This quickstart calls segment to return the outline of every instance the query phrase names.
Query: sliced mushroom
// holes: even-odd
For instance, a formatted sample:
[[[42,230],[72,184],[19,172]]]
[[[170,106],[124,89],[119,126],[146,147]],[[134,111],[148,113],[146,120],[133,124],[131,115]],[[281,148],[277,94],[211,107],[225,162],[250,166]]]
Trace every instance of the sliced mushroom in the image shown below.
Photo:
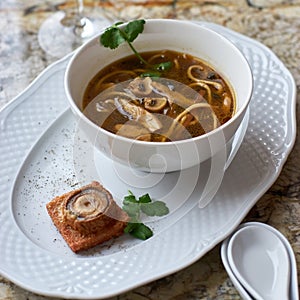
[[[131,91],[133,93],[137,96],[145,96],[149,95],[152,91],[152,87],[151,85],[152,81],[150,77],[140,78],[142,77],[136,77],[134,80],[129,83],[128,87]]]
[[[126,113],[131,120],[139,122],[141,124],[151,132],[153,132],[161,128],[162,126],[161,122],[158,119],[154,114],[150,113],[146,110],[145,109],[130,102],[126,100],[121,98],[116,101],[121,105],[116,107],[118,107],[118,109],[122,109],[123,112]]]
[[[72,213],[79,219],[86,219],[93,218],[100,214],[104,212],[107,207],[109,203],[106,194],[93,188],[90,188],[83,191],[79,194],[75,196],[70,199],[67,205],[67,209]]]
[[[144,105],[145,109],[151,112],[158,112],[164,109],[168,102],[166,98],[165,97],[161,97],[157,98],[146,97],[145,99],[144,97]]]
[[[195,103],[194,99],[192,100],[186,97],[182,94],[178,92],[170,90],[169,87],[157,81],[152,81],[152,86],[157,94],[161,95],[167,98],[170,104],[172,103],[176,103],[178,105],[182,107],[186,107]],[[194,90],[190,89],[191,96],[195,99],[197,94]]]
[[[118,220],[126,220],[126,216],[123,213],[113,199],[111,194],[101,185],[99,183],[93,182],[93,183],[71,193],[66,194],[62,206],[62,211],[63,221],[74,229],[78,231],[83,235],[105,230],[105,228],[108,228]]]
[[[115,129],[117,130],[116,134],[126,137],[139,140],[147,141],[151,141],[151,133],[144,127],[137,123],[135,124],[131,123],[131,124],[126,123],[124,124],[117,124],[115,125]]]
[[[96,111],[102,113],[106,113],[110,112],[115,108],[114,104],[114,100],[112,99],[108,99],[103,102],[104,101],[100,101],[95,103]]]
[[[107,193],[104,189],[96,187],[88,187],[83,189],[78,193],[74,194],[68,198],[65,205],[64,218],[65,222],[70,225],[73,229],[77,230],[83,234],[87,234],[89,233],[98,231],[101,227],[106,226],[111,222],[112,218],[108,214],[112,209],[110,208],[112,199],[109,193]]]

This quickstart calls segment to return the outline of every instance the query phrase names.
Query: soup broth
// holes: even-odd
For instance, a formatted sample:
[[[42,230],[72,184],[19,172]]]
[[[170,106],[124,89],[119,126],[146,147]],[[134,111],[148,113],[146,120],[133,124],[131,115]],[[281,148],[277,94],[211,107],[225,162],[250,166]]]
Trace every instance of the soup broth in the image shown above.
[[[166,70],[162,70],[158,73],[144,64],[134,55],[123,58],[109,65],[100,71],[89,83],[84,94],[82,109],[84,114],[97,125],[113,133],[130,138],[152,142],[165,142],[185,139],[202,135],[213,130],[228,121],[233,115],[235,111],[235,101],[234,94],[229,85],[216,71],[200,59],[186,54],[168,50],[141,53],[142,56],[151,66],[165,62],[172,62],[172,67]]]

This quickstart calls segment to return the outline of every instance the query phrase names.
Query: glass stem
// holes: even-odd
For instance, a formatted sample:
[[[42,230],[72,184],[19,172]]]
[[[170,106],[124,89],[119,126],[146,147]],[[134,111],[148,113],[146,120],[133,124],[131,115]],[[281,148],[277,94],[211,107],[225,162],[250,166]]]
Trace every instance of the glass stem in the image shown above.
[[[83,14],[84,8],[84,0],[76,0],[77,10],[77,18],[76,27],[80,27],[80,28],[84,27],[85,23]]]

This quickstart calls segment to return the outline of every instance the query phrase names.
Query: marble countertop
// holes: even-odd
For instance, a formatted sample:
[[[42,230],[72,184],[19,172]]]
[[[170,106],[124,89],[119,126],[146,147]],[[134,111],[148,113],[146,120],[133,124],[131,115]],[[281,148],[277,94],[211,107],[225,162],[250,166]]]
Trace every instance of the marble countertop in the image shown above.
[[[290,71],[294,77],[297,87],[297,102],[300,102],[300,0],[289,1],[281,0],[213,0],[209,1],[199,0],[108,0],[96,1],[86,0],[85,14],[97,18],[102,15],[113,21],[118,19],[125,20],[135,18],[172,18],[207,21],[220,24],[262,42],[274,52]],[[35,77],[49,65],[59,58],[50,53],[45,52],[41,47],[38,38],[38,31],[44,21],[58,11],[66,11],[70,14],[74,9],[74,1],[55,0],[51,1],[31,0],[24,1],[17,0],[0,1],[0,108],[9,102],[26,88]],[[135,289],[112,299],[137,299],[240,299],[222,264],[219,244],[192,265],[178,272],[161,279]],[[279,177],[272,187],[266,192],[248,214],[244,221],[260,221],[273,226],[282,232],[287,238],[291,244],[295,253],[299,272],[300,267],[300,140],[297,134],[296,143]],[[48,298],[26,291],[0,276],[0,299],[10,300],[15,299],[41,300]],[[299,105],[297,105],[297,115],[299,115]]]

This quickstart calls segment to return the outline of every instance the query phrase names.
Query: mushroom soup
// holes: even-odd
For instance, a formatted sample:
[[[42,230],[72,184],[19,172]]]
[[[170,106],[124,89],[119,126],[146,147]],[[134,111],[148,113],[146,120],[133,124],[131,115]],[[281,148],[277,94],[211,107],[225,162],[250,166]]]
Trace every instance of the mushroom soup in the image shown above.
[[[235,102],[234,93],[225,79],[206,63],[195,57],[186,54],[168,50],[147,52],[141,54],[150,65],[157,65],[166,61],[172,62],[171,68],[157,72],[147,68],[135,55],[128,56],[105,67],[91,80],[86,89],[83,100],[82,109],[85,115],[99,126],[113,133],[134,139],[152,142],[165,142],[185,139],[202,135],[213,130],[228,121],[233,115],[235,111]]]

